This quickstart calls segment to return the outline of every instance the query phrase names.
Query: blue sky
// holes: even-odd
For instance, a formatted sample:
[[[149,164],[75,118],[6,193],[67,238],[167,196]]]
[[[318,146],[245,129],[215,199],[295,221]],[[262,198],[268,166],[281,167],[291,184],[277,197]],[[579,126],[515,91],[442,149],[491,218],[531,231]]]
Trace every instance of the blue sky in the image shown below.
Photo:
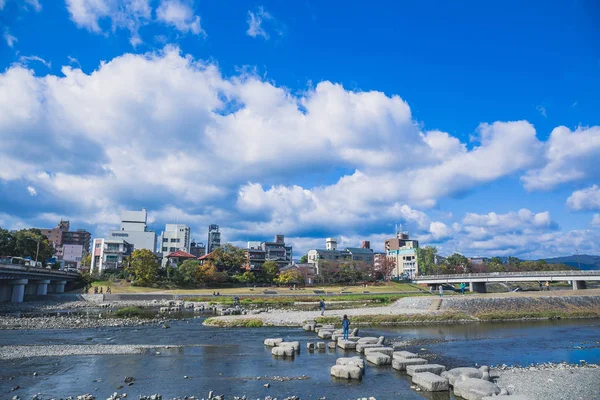
[[[511,255],[534,258],[585,252],[600,254],[600,193],[596,161],[600,155],[600,24],[600,7],[593,1],[537,2],[380,2],[129,0],[0,0],[0,227],[54,226],[61,217],[100,236],[117,224],[120,209],[147,207],[155,230],[171,222],[189,223],[196,239],[203,242],[208,223],[221,224],[224,238],[239,245],[283,232],[299,253],[323,244],[326,236],[337,236],[343,245],[353,246],[368,238],[377,250],[399,223],[423,244],[437,245],[443,254],[459,251],[467,255]]]

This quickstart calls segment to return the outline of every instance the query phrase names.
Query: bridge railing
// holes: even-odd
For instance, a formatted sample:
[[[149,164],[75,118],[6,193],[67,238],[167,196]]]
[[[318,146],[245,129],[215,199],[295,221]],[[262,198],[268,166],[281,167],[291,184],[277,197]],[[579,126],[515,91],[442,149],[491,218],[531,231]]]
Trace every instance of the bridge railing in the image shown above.
[[[421,275],[414,278],[415,281],[424,280],[454,279],[465,278],[477,278],[500,277],[516,277],[539,276],[590,276],[588,275],[600,276],[600,270],[594,270],[582,271],[579,270],[575,271],[534,271],[512,272],[475,273],[463,274],[428,275]]]
[[[48,268],[41,268],[29,266],[16,265],[12,264],[1,264],[0,268],[6,270],[35,273],[41,273],[57,275],[64,275],[70,277],[76,277],[80,274],[76,272],[71,272],[64,270],[55,270]]]

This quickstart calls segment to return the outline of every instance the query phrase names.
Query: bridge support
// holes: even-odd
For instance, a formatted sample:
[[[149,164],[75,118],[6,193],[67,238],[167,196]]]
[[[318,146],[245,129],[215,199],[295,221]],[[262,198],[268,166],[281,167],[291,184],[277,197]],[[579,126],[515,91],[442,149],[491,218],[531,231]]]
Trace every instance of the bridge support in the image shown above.
[[[573,280],[572,283],[573,290],[578,290],[585,289],[587,288],[586,281],[579,281]]]
[[[487,291],[485,282],[470,282],[470,291],[473,293],[486,293]]]
[[[30,280],[29,283],[31,284],[35,284],[37,285],[35,294],[38,296],[47,295],[48,289],[48,285],[50,282],[50,280],[36,280],[34,281]]]
[[[54,286],[54,293],[60,294],[65,292],[65,286],[67,282],[67,281],[55,281],[53,282]]]
[[[13,280],[9,281],[9,283],[12,287],[11,303],[12,302],[19,302],[17,303],[23,302],[25,291],[25,287],[28,283],[28,279],[16,279],[18,280]]]

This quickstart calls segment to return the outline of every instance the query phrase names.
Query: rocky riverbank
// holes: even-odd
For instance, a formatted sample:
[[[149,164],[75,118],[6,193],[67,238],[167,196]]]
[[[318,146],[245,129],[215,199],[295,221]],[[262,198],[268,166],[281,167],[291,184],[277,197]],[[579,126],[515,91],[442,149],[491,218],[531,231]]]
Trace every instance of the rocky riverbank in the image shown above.
[[[107,327],[129,327],[147,325],[162,325],[166,323],[165,320],[156,318],[152,319],[147,319],[135,317],[123,318],[114,318],[110,317],[102,318],[90,318],[82,316],[49,316],[25,318],[9,317],[0,317],[0,330],[23,330],[46,329],[77,329]]]
[[[145,353],[149,350],[156,350],[160,355],[160,350],[165,349],[179,348],[184,347],[176,345],[168,346],[138,345],[101,345],[44,345],[10,346],[0,346],[0,359],[5,360],[9,360],[33,357],[66,356],[95,355],[113,355],[136,354],[141,354]]]

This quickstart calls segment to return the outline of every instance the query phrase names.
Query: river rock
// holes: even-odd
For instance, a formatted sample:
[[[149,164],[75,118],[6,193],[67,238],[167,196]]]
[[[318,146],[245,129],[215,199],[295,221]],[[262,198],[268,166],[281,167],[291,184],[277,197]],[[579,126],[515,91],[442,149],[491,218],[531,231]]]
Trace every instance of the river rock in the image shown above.
[[[427,360],[420,358],[405,359],[403,358],[394,358],[392,361],[392,367],[397,370],[400,371],[406,371],[406,367],[410,365],[422,365],[427,364]]]
[[[388,355],[391,358],[393,355],[393,348],[385,347],[375,347],[371,348],[366,348],[364,351],[364,355],[368,355],[372,353],[379,353]]]
[[[437,375],[441,374],[445,370],[445,366],[437,364],[422,364],[420,365],[406,365],[406,371],[407,375],[412,376],[417,373],[426,372],[430,372]]]
[[[293,347],[289,346],[277,346],[272,348],[272,355],[274,356],[288,358],[292,358],[294,357],[296,352]]]
[[[416,354],[411,352],[405,351],[397,351],[393,353],[393,358],[402,358],[407,359],[414,358],[418,358],[420,357]]]
[[[272,347],[280,345],[283,341],[283,338],[268,338],[264,340],[264,345]]]
[[[461,367],[457,368],[454,368],[448,371],[442,372],[441,377],[447,377],[451,386],[454,386],[456,379],[461,376],[465,376],[465,377],[481,379],[483,375],[483,373],[481,369],[469,367]]]
[[[463,398],[466,400],[480,400],[484,397],[488,396],[492,396],[500,394],[501,390],[497,385],[489,381],[475,378],[471,378],[461,375],[455,380],[454,387],[454,394]]]
[[[379,366],[384,365],[389,365],[391,362],[391,356],[386,354],[375,352],[370,352],[366,357],[367,361],[371,363]]]
[[[413,375],[412,382],[418,386],[422,389],[429,392],[442,391],[447,391],[449,388],[449,383],[447,378],[444,378],[430,372],[421,372]]]

